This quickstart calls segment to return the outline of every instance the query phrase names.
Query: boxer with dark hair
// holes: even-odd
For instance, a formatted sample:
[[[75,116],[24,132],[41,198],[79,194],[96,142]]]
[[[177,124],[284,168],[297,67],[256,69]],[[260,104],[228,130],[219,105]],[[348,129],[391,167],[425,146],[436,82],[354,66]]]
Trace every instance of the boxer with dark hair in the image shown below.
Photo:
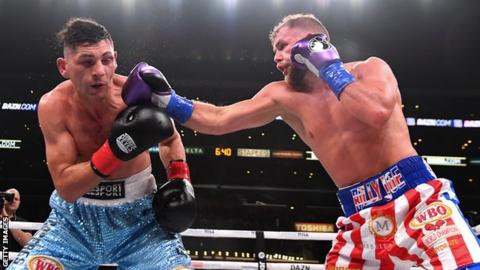
[[[195,214],[195,201],[182,142],[170,119],[163,109],[148,104],[132,103],[125,104],[121,97],[123,91],[128,91],[128,87],[124,87],[126,77],[115,73],[117,62],[112,39],[105,27],[90,19],[72,18],[58,34],[60,42],[63,46],[64,55],[56,61],[59,72],[66,79],[40,99],[38,114],[40,126],[45,140],[47,163],[55,188],[50,200],[51,213],[44,225],[15,259],[8,269],[41,269],[97,269],[100,264],[117,263],[119,269],[189,269],[190,260],[178,234],[192,224]],[[156,182],[151,172],[151,162],[148,148],[159,145],[161,159],[167,171],[168,182],[156,191]]]
[[[283,81],[269,83],[253,97],[227,106],[216,106],[207,103],[185,99],[175,93],[161,72],[143,63],[135,68],[131,74],[144,81],[144,86],[132,87],[124,98],[141,95],[157,106],[166,110],[168,114],[182,124],[199,132],[218,135],[264,125],[272,121],[279,116],[295,130],[307,145],[311,148],[338,188],[338,194],[345,216],[338,219],[339,232],[326,259],[325,269],[408,269],[414,264],[426,269],[479,269],[480,245],[458,207],[458,200],[449,180],[437,177],[412,146],[402,107],[401,96],[395,76],[387,63],[375,56],[362,61],[343,63],[335,47],[331,44],[329,34],[321,22],[311,14],[295,14],[285,17],[272,31],[270,35],[277,69],[286,77]]]

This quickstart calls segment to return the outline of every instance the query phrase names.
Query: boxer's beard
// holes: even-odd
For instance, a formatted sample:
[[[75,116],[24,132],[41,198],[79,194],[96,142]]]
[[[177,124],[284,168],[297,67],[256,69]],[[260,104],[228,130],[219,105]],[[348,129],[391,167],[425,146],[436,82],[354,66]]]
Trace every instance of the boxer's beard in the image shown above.
[[[305,92],[308,91],[308,88],[304,81],[304,78],[307,72],[307,70],[305,70],[293,67],[289,67],[289,70],[287,78],[287,83],[291,85],[294,89],[301,92]]]

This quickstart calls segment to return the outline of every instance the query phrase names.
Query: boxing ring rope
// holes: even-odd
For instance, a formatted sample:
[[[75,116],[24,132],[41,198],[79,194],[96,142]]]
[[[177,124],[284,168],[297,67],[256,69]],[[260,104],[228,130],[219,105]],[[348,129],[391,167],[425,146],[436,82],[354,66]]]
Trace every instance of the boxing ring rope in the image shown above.
[[[189,229],[181,233],[182,236],[189,237],[223,238],[242,238],[253,239],[257,238],[257,231],[239,230],[228,230],[206,229]],[[264,238],[267,239],[290,240],[307,240],[332,241],[335,237],[336,233],[298,232],[275,231],[264,231]],[[9,228],[13,229],[32,230],[39,230],[44,223],[25,222],[13,221],[9,223]]]
[[[304,240],[331,241],[335,238],[336,233],[299,232],[275,231],[264,231],[234,230],[200,229],[189,229],[181,233],[182,236],[187,237],[223,238],[233,238],[258,239],[260,232],[262,238],[266,239],[289,240]],[[324,264],[292,263],[276,263],[268,262],[265,266],[260,262],[215,261],[199,260],[192,260],[192,267],[195,269],[220,269],[243,270],[265,269],[274,270],[308,269],[311,270],[324,270]],[[32,230],[39,230],[44,223],[26,222],[20,222],[14,221],[9,223],[9,228],[13,229]],[[480,224],[472,228],[476,235],[480,235]],[[9,260],[12,260],[19,254],[15,252],[9,252]],[[117,266],[114,264],[102,264],[105,266]],[[413,269],[422,269],[414,267]]]
[[[189,229],[180,234],[184,237],[224,238],[232,238],[255,239],[259,236],[257,231],[239,230],[196,229]],[[264,239],[291,240],[307,240],[332,241],[336,234],[334,233],[297,232],[276,231],[263,231]],[[195,269],[229,269],[233,270],[262,269],[267,269],[267,268],[260,268],[259,263],[255,262],[220,261],[192,260],[192,267]],[[307,269],[314,270],[323,270],[324,268],[322,264],[295,263],[268,263],[268,269],[276,270]],[[9,223],[9,228],[27,230],[39,230],[44,223],[24,222],[13,221]],[[13,252],[9,252],[9,260],[13,260],[17,255],[19,253]],[[104,266],[115,266],[115,264],[104,264]]]

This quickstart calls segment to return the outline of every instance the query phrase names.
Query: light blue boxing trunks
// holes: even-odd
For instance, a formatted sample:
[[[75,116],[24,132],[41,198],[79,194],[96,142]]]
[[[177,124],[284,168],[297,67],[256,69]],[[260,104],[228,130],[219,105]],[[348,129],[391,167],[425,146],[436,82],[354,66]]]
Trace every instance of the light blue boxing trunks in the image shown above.
[[[97,269],[100,264],[118,264],[118,269],[141,270],[168,270],[183,266],[188,267],[191,261],[178,234],[172,234],[163,230],[155,220],[151,203],[152,195],[156,187],[155,180],[150,167],[128,178],[122,179],[103,181],[95,188],[73,203],[65,202],[55,190],[50,197],[50,205],[52,209],[49,217],[41,228],[22,250],[7,269],[12,270],[23,269],[77,270]]]

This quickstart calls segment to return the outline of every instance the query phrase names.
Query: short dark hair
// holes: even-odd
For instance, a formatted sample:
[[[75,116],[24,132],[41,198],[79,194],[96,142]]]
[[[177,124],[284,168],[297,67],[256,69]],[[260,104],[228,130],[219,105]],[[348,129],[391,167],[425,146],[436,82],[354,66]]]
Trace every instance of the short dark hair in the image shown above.
[[[90,44],[98,43],[103,40],[109,40],[113,43],[111,36],[107,29],[102,25],[98,23],[94,20],[89,18],[77,18],[70,18],[65,24],[63,28],[56,35],[59,44],[64,48],[70,48],[75,50],[77,46],[85,43]]]
[[[308,13],[300,13],[298,14],[293,14],[285,16],[272,30],[269,35],[270,40],[272,44],[277,34],[280,29],[286,26],[293,28],[299,27],[300,28],[310,29],[317,33],[321,33],[326,34],[329,39],[329,34],[327,29],[321,22],[321,21],[312,14]]]

